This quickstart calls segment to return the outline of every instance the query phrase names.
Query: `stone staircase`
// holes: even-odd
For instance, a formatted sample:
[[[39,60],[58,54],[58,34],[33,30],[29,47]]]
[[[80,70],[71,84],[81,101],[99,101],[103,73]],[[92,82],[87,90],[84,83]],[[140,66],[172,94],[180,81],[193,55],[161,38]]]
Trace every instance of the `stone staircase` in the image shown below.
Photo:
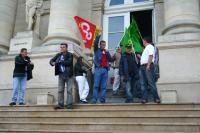
[[[83,105],[79,104],[74,105],[74,109],[70,110],[65,109],[59,110],[54,110],[53,105],[39,106],[16,106],[12,107],[6,106],[0,106],[0,133],[65,133],[130,133],[200,133],[200,104],[159,104],[149,103],[144,105],[135,103],[133,104],[123,104],[117,103],[110,104],[87,104]]]

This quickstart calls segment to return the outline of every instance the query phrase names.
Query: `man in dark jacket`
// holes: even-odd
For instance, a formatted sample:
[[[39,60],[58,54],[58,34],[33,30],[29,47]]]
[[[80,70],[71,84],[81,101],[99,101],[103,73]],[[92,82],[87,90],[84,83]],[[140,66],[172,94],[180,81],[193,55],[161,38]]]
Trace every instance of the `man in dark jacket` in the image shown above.
[[[12,105],[16,105],[17,100],[17,96],[19,96],[19,105],[23,105],[25,104],[24,95],[25,97],[25,92],[27,81],[28,80],[32,78],[32,71],[34,66],[30,59],[27,55],[27,50],[26,48],[22,48],[19,55],[15,57],[15,66],[13,74],[13,85],[12,102],[8,105],[14,106]]]
[[[83,57],[79,57],[77,60],[77,63],[75,65],[75,76],[78,86],[79,93],[80,103],[87,103],[87,99],[86,99],[88,95],[89,91],[89,87],[88,82],[86,76],[87,71],[85,67],[83,65],[83,60],[82,62]]]
[[[73,55],[69,52],[68,51],[68,44],[64,43],[61,43],[60,46],[60,53],[56,54],[57,55],[50,60],[50,64],[51,66],[55,66],[55,75],[59,75],[58,80],[58,105],[54,108],[57,109],[63,109],[64,107],[64,96],[65,82],[67,85],[67,109],[72,109],[73,98],[72,94],[73,82]]]
[[[136,84],[136,82],[139,78],[139,73],[137,64],[137,60],[136,56],[133,52],[132,45],[130,44],[126,46],[126,53],[122,55],[120,62],[120,66],[119,73],[122,81],[126,82],[126,101],[124,102],[128,103],[132,103],[133,101],[133,93],[132,95],[134,88],[135,90]]]

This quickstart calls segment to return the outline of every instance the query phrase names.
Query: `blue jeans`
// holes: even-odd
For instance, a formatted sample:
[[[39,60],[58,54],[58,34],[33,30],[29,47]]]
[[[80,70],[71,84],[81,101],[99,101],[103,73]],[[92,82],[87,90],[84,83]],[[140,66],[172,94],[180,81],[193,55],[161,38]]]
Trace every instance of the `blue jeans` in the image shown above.
[[[98,67],[95,69],[94,79],[94,83],[93,94],[93,98],[92,100],[95,104],[97,101],[98,95],[98,91],[100,87],[100,100],[101,102],[105,102],[106,90],[108,78],[108,70],[106,68]]]
[[[158,97],[157,89],[154,77],[154,65],[152,64],[151,63],[150,70],[148,70],[146,69],[146,65],[142,65],[140,68],[139,74],[141,87],[142,95],[142,99],[144,100],[148,100],[148,93],[147,91],[148,87],[149,87],[153,96],[154,100],[160,100],[159,95]]]
[[[13,89],[12,98],[12,102],[15,102],[16,104],[17,100],[18,95],[19,97],[19,103],[25,103],[24,97],[25,95],[26,86],[27,82],[27,76],[23,76],[25,77],[14,77],[13,80]]]
[[[131,78],[127,81],[126,82],[126,102],[133,102],[133,93],[136,88],[136,82],[137,80],[133,77],[129,77]]]

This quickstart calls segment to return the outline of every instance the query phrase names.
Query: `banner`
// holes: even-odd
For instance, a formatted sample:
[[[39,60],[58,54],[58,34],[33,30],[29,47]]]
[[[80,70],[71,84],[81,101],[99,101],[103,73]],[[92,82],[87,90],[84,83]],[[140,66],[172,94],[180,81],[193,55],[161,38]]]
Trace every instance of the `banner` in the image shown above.
[[[82,37],[85,48],[87,48],[91,49],[92,46],[95,38],[96,27],[97,26],[93,24],[88,21],[83,19],[78,16],[75,16],[74,18],[76,22]]]

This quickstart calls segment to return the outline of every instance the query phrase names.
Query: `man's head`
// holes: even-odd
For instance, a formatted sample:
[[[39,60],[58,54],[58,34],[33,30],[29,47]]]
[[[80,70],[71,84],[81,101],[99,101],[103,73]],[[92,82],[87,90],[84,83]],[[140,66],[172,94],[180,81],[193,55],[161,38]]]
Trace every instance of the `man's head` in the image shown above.
[[[63,53],[67,52],[68,44],[66,43],[61,43],[60,46],[60,51]]]
[[[20,55],[23,57],[26,57],[27,55],[27,49],[26,48],[22,48],[20,51]]]
[[[132,45],[130,44],[129,43],[126,47],[126,53],[132,53],[133,51]]]
[[[119,46],[116,48],[116,52],[121,52],[121,47]]]
[[[146,46],[151,43],[151,38],[149,37],[145,37],[141,40],[143,41],[143,45]]]
[[[106,43],[106,41],[102,40],[100,42],[100,47],[101,49],[105,49]]]

